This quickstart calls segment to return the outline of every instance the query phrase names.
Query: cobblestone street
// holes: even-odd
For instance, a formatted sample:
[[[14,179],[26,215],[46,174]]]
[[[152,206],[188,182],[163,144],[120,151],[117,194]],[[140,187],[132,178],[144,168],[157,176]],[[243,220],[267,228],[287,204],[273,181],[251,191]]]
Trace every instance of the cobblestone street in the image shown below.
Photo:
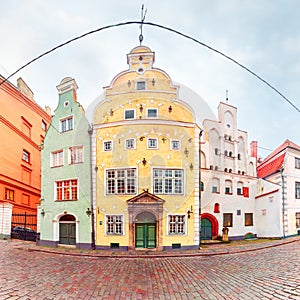
[[[294,242],[263,249],[232,254],[197,256],[186,257],[182,256],[174,257],[141,257],[137,258],[119,257],[65,255],[54,253],[47,253],[40,251],[28,251],[28,244],[20,241],[0,241],[0,299],[135,299],[260,299],[300,299],[300,239]]]

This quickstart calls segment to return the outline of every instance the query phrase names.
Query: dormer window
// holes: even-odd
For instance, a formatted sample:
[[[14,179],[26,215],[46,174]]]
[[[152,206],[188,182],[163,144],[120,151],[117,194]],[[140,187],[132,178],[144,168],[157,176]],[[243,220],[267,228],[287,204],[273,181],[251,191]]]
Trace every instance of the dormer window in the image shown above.
[[[130,119],[134,119],[135,117],[135,110],[133,109],[127,109],[129,110],[125,110],[125,114],[124,116],[126,120]]]
[[[157,110],[156,108],[151,108],[147,109],[147,117],[150,118],[157,118],[158,115]]]
[[[145,90],[146,88],[146,82],[144,81],[140,81],[136,82],[136,89],[139,90]]]

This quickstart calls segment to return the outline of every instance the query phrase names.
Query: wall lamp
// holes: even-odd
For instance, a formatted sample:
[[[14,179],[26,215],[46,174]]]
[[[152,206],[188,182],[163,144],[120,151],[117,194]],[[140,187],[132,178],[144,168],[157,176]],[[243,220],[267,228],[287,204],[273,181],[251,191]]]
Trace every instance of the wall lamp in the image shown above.
[[[140,112],[141,114],[143,111],[143,105],[141,103],[139,108]]]
[[[172,111],[172,106],[170,105],[168,109],[168,112],[171,113]]]
[[[189,220],[191,218],[191,214],[193,214],[193,206],[191,206],[190,210],[189,208],[187,212],[188,218]]]
[[[45,216],[45,212],[43,208],[41,211],[42,218],[43,217]]]
[[[113,116],[114,113],[112,109],[110,111],[110,116]]]
[[[191,163],[189,167],[191,171],[192,171],[194,167],[192,163]]]
[[[145,158],[143,158],[142,163],[144,166],[148,163],[147,162]]]
[[[91,212],[90,208],[87,208],[86,213],[88,217],[92,214],[92,210]]]

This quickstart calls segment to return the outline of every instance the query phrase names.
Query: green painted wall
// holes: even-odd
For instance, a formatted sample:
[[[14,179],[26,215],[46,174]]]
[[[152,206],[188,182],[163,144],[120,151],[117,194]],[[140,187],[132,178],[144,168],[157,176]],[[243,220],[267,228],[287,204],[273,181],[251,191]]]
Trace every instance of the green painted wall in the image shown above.
[[[75,226],[78,226],[77,240],[77,244],[91,244],[91,224],[92,218],[86,214],[87,208],[91,209],[91,194],[90,171],[90,137],[88,132],[89,124],[85,116],[84,111],[80,104],[76,100],[76,86],[75,88],[63,93],[59,95],[59,102],[44,141],[44,148],[42,151],[42,194],[41,209],[46,213],[41,218],[41,233],[40,237],[41,241],[59,241],[58,221],[60,216],[64,214],[71,214],[75,216],[77,221]],[[56,201],[56,195],[55,180],[74,179],[78,179],[78,201]],[[78,146],[83,144],[84,154],[83,163],[73,164],[69,164],[69,148],[73,146]],[[63,149],[64,161],[63,166],[55,167],[51,167],[51,152]],[[68,131],[61,133],[60,124],[60,120],[73,115],[73,130]]]

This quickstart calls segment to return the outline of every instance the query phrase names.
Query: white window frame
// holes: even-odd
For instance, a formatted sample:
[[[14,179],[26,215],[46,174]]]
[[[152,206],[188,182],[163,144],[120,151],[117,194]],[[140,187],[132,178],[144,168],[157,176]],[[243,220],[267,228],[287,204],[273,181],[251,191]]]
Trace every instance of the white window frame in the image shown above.
[[[167,227],[166,225],[167,231],[167,235],[172,236],[186,236],[187,234],[187,218],[186,214],[182,214],[178,213],[179,214],[168,214],[167,219]],[[183,232],[178,232],[178,226],[182,223],[178,221],[172,222],[175,223],[176,228],[175,229],[176,232],[170,232],[170,226],[171,222],[170,221],[170,217],[173,217],[171,216],[178,218],[178,217],[183,218]]]
[[[105,194],[106,196],[113,195],[136,195],[138,190],[138,177],[137,168],[135,167],[127,167],[125,168],[112,168],[106,169],[104,170],[105,182]],[[130,170],[134,170],[134,176],[128,176],[127,172]],[[118,171],[125,171],[125,176],[118,176]],[[121,191],[118,183],[122,183],[123,179],[124,181],[124,191],[121,187]],[[111,172],[115,172],[113,177],[108,177],[109,173],[113,175]],[[128,187],[132,188],[133,187],[134,187],[134,191],[128,191]],[[129,185],[129,181],[127,180],[131,180],[135,181],[133,183]],[[113,192],[109,191],[110,187],[110,183],[112,185],[111,189],[115,191]]]
[[[181,141],[179,140],[171,139],[170,145],[170,149],[173,150],[180,151],[181,149]],[[172,143],[178,143],[178,147],[174,147],[174,144]]]
[[[68,116],[64,118],[60,119],[59,125],[60,133],[62,133],[70,131],[74,129],[75,127],[74,115],[69,115],[71,116]],[[72,129],[69,125],[69,121],[67,120],[69,120],[72,119]],[[66,121],[66,127],[64,131],[63,129],[63,122]]]
[[[78,201],[79,199],[79,179],[77,178],[67,178],[69,179],[64,179],[56,180],[54,183],[54,200],[58,202],[65,201]],[[56,199],[58,198],[57,195],[58,188],[57,183],[61,182],[74,181],[72,180],[76,180],[77,183],[76,188],[77,189],[76,192],[77,198],[75,199],[64,199],[64,189],[70,187],[72,188],[72,184],[68,186],[63,185],[61,188],[62,190],[62,199]],[[72,191],[71,189],[70,195],[72,196]]]
[[[158,138],[147,138],[147,149],[151,150],[156,149],[157,151],[158,147]],[[150,143],[150,142],[154,141],[155,141],[156,146],[155,144],[155,146],[151,146]]]
[[[128,138],[130,139],[125,139],[124,146],[125,149],[129,150],[136,149],[136,139],[132,138]],[[132,141],[132,147],[128,147],[128,142],[131,141]]]
[[[83,145],[78,145],[80,146],[75,146],[69,147],[69,151],[68,158],[69,164],[76,164],[83,163],[84,161],[84,149]],[[72,156],[73,151],[78,151],[80,150],[82,151],[81,155],[77,153],[73,154],[73,155],[75,158],[76,159],[72,159]],[[79,159],[80,158],[82,159]]]
[[[104,141],[103,142],[103,152],[109,152],[113,151],[113,141],[111,140],[106,140]],[[106,144],[110,144],[111,145],[109,149],[106,148]]]
[[[123,214],[105,214],[105,235],[108,236],[124,236],[125,234],[125,228],[124,223],[125,225],[124,216]],[[108,232],[108,219],[109,217],[113,217],[114,219],[113,224],[113,228],[114,226],[113,232]],[[115,219],[120,217],[121,219],[121,233],[116,232],[116,226],[117,224]]]
[[[158,109],[156,108],[147,108],[147,118],[156,119],[158,118]],[[150,110],[154,111],[155,109],[156,113],[156,116],[149,116],[149,111],[152,111]]]
[[[136,90],[138,91],[142,91],[146,90],[146,80],[137,80],[136,83]],[[143,88],[140,88],[139,85],[142,84],[143,82]]]
[[[63,166],[64,164],[64,150],[62,149],[58,150],[57,150],[50,153],[50,166],[51,168]],[[57,155],[60,154],[62,155],[62,162],[61,164],[57,164],[57,165],[54,163],[55,159],[54,160],[54,155]],[[60,162],[60,159],[59,160]]]
[[[151,181],[152,179],[152,188],[153,194],[166,195],[184,195],[185,193],[185,174],[184,169],[176,168],[172,168],[154,167],[156,168],[152,168]],[[176,180],[180,181],[181,183],[181,192],[176,192]],[[171,183],[171,192],[167,192],[166,190],[167,184],[167,180],[172,182]],[[176,171],[180,171],[182,175],[181,177],[176,177]],[[168,176],[167,177],[166,172],[172,172],[172,176]],[[160,185],[162,189],[156,189],[156,184]],[[157,172],[161,172],[161,176],[159,175],[155,176],[156,171]]]
[[[136,118],[136,110],[134,109],[125,109],[124,112],[124,120],[132,120]],[[133,117],[131,118],[126,118],[126,112],[131,112],[129,111],[133,111]]]

